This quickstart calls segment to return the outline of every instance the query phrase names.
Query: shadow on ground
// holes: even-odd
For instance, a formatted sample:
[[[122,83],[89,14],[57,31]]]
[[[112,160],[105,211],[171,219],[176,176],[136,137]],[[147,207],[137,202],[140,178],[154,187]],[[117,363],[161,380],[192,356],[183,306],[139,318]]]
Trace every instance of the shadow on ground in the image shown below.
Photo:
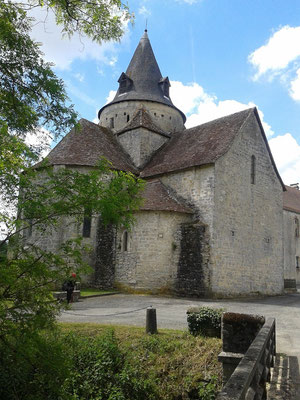
[[[289,356],[277,354],[275,365],[272,370],[271,375],[271,381],[268,388],[268,400],[293,400],[300,399],[300,384],[299,365],[297,357],[293,356]]]

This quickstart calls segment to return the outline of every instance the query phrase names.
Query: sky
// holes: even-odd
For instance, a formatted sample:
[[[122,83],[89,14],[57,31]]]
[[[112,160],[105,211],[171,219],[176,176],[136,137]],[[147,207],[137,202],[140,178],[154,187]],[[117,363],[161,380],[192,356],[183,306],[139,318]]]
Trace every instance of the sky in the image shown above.
[[[60,28],[56,26],[51,13],[47,16],[35,8],[33,16],[46,22],[35,24],[32,35],[42,46],[46,60],[55,63],[55,73],[64,80],[70,100],[82,117],[95,122],[98,110],[113,96],[118,86],[117,81],[121,73],[125,71],[147,24],[149,38],[162,74],[169,77],[171,84],[170,93],[173,104],[187,115],[186,128],[251,107],[257,106],[277,166],[284,182],[290,184],[300,182],[300,0],[128,0],[129,9],[135,14],[135,24],[124,24],[125,33],[120,42],[110,42],[99,45],[85,38],[80,40],[76,34],[71,40],[61,37]]]

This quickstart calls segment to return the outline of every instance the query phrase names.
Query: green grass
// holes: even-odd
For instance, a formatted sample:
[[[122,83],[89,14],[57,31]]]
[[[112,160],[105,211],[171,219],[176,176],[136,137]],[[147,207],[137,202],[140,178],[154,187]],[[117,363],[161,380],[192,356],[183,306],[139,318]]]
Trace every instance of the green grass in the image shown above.
[[[91,288],[86,288],[82,289],[81,288],[80,294],[82,297],[94,295],[101,295],[105,294],[116,293],[117,291],[113,289],[104,290]]]
[[[121,349],[124,353],[129,363],[140,368],[146,379],[150,378],[156,384],[160,400],[187,399],[213,399],[215,395],[211,397],[199,396],[198,392],[204,389],[213,392],[221,387],[221,365],[216,358],[221,350],[221,340],[216,338],[207,338],[200,336],[193,336],[187,332],[175,330],[159,329],[158,335],[147,335],[144,328],[91,324],[67,323],[60,323],[61,328],[64,332],[75,331],[76,335],[91,336],[102,335],[108,328],[113,328]]]

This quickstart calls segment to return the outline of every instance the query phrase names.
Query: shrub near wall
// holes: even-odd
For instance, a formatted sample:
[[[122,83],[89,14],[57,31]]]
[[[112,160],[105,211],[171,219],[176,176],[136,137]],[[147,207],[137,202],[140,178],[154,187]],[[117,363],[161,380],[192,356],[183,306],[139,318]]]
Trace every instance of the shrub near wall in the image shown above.
[[[217,309],[206,307],[193,307],[187,310],[187,319],[189,332],[193,335],[200,335],[214,337],[221,337],[221,320],[222,314],[225,310],[221,308]]]

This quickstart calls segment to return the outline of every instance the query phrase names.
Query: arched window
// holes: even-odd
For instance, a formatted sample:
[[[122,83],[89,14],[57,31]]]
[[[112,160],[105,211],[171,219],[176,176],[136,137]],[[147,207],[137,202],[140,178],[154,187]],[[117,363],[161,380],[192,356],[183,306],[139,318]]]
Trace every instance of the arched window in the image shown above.
[[[124,252],[127,252],[128,250],[128,232],[126,230],[123,232],[122,243],[122,248]]]
[[[254,155],[252,155],[251,158],[251,184],[255,184],[256,176],[256,159]]]
[[[295,237],[298,238],[299,236],[299,220],[296,216],[295,221]]]

